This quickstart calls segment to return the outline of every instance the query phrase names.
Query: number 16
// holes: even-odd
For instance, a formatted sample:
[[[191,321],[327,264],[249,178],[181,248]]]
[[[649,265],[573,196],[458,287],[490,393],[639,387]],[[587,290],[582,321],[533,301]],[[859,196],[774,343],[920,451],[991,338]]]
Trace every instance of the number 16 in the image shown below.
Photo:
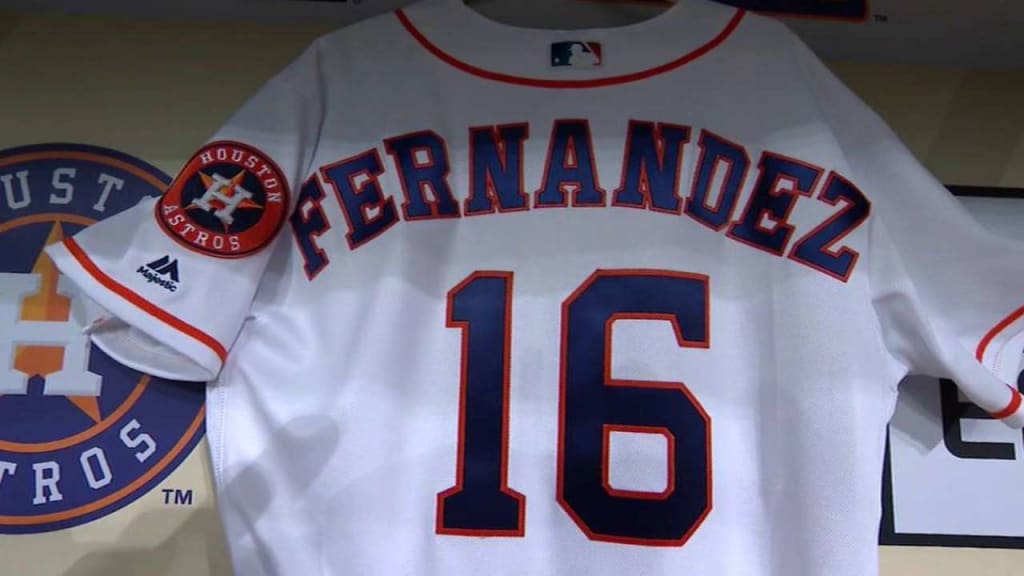
[[[683,383],[612,379],[611,374],[611,332],[615,320],[670,321],[679,347],[710,348],[710,315],[709,278],[703,275],[655,270],[599,270],[592,275],[562,304],[557,497],[560,505],[590,539],[651,546],[682,546],[711,511],[711,419]],[[463,330],[459,431],[459,451],[455,486],[437,495],[437,533],[467,536],[524,536],[526,497],[507,486],[511,330],[513,273],[506,272],[475,272],[448,293],[448,326]],[[668,487],[661,493],[615,490],[607,480],[610,434],[615,431],[663,434],[668,440]]]

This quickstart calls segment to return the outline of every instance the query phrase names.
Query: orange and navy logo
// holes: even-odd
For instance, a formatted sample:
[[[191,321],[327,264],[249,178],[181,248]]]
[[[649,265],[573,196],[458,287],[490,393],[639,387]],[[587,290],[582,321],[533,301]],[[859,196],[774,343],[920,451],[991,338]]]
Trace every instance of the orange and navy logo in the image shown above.
[[[224,258],[241,258],[260,251],[271,242],[285,221],[289,204],[288,184],[283,172],[269,157],[250,146],[238,142],[220,141],[208,144],[195,154],[156,206],[158,220],[169,235],[187,248],[212,256]]]
[[[204,391],[202,385],[162,380],[119,365],[84,336],[76,288],[61,276],[43,249],[95,222],[130,208],[146,196],[158,196],[171,179],[159,170],[133,157],[109,149],[71,144],[48,144],[0,151],[0,533],[39,533],[77,526],[116,511],[152,489],[182,462],[204,434]]]

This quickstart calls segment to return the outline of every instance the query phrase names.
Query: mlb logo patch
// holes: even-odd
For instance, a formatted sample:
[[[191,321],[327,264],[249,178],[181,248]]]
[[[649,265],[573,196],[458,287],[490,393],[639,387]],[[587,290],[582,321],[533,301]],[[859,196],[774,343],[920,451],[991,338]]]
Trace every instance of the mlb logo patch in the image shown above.
[[[591,68],[601,66],[602,62],[602,46],[599,42],[576,41],[555,42],[551,46],[551,66],[557,68]]]

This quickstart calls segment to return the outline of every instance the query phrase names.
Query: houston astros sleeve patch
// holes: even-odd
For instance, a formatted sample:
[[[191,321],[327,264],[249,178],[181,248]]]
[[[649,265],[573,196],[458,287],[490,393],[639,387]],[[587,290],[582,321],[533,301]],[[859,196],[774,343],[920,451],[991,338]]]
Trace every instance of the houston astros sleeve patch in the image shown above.
[[[216,141],[206,145],[194,155],[156,206],[156,216],[165,231],[180,244],[193,251],[219,258],[242,258],[258,252],[270,244],[285,221],[289,204],[288,183],[281,169],[267,155],[248,145],[229,141]]]

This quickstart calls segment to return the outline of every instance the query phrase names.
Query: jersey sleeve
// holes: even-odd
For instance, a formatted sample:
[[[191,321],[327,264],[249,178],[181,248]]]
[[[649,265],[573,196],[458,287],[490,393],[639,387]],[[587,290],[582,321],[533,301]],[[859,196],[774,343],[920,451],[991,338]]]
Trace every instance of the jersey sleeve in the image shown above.
[[[268,262],[295,203],[294,190],[308,170],[316,150],[323,111],[318,83],[316,43],[251,96],[193,156],[160,198],[149,198],[46,249],[60,271],[75,283],[87,304],[85,321],[94,343],[121,363],[160,377],[206,382],[216,376],[243,325]],[[195,97],[204,97],[200,88]]]
[[[1024,244],[993,234],[974,219],[945,186],[926,170],[883,121],[834,76],[805,46],[799,44],[797,56],[820,109],[820,114],[842,151],[855,182],[872,203],[868,252],[871,295],[881,334],[888,350],[909,372],[954,380],[970,400],[1014,428],[1024,426],[1024,412],[1017,387],[1024,337]]]

